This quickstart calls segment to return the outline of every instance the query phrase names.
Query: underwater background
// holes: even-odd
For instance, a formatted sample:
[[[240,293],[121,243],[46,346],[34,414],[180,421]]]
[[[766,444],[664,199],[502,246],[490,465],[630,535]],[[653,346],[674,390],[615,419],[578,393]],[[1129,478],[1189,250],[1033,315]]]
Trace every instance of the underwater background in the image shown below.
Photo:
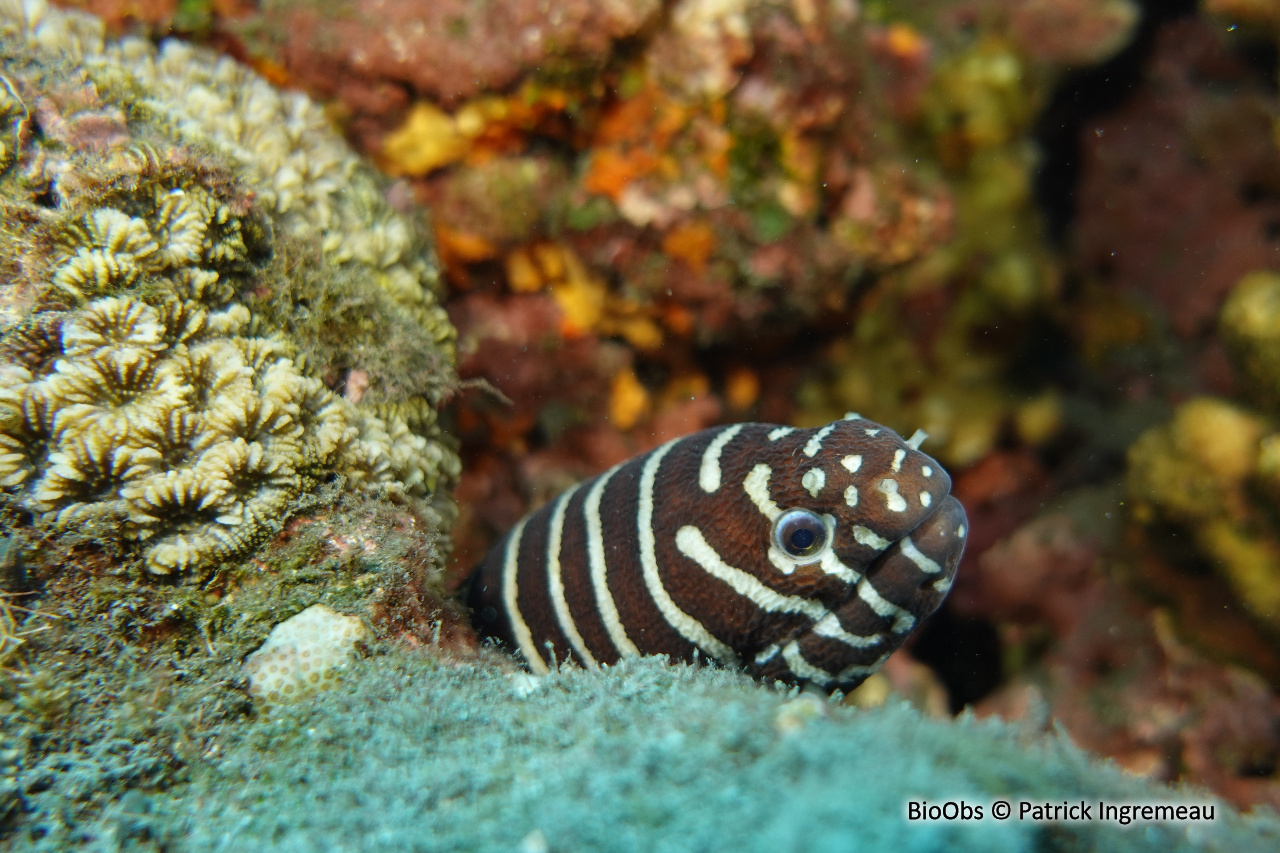
[[[904,850],[1273,849],[1280,847],[1280,356],[1280,3],[1269,0],[485,0],[77,0],[0,0],[0,845],[17,850]],[[600,673],[563,668],[538,681],[475,636],[459,596],[468,574],[507,528],[572,484],[690,431],[741,420],[818,427],[850,411],[928,439],[922,448],[946,466],[972,525],[949,599],[866,683],[830,700],[719,669],[636,660]],[[1216,804],[1213,822],[908,821],[907,802],[990,804],[996,801]]]

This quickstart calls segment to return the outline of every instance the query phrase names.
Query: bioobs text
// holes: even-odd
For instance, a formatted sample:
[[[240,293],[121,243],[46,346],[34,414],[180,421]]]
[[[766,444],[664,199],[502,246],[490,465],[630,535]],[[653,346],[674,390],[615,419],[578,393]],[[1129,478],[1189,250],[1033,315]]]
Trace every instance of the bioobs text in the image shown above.
[[[982,820],[984,816],[983,806],[976,806],[962,801],[948,801],[942,804],[911,801],[907,802],[907,819],[911,821],[934,820]]]

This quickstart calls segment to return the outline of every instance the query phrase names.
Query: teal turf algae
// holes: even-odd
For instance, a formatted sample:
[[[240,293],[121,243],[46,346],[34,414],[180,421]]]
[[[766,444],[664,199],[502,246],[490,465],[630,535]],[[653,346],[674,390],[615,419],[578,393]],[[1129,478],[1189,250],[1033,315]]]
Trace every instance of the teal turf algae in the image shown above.
[[[566,669],[541,680],[472,667],[445,667],[393,654],[366,659],[336,688],[303,707],[286,708],[215,738],[216,753],[194,767],[189,784],[106,809],[101,829],[123,843],[130,837],[155,839],[165,850],[676,851],[1071,851],[1270,850],[1280,845],[1280,822],[1274,815],[1242,817],[1203,791],[1166,789],[1096,761],[1059,736],[1041,736],[996,721],[928,719],[904,703],[867,711],[843,707],[823,698],[764,687],[736,673],[639,659],[599,672]],[[1038,822],[1018,819],[1019,801],[1053,804],[1081,802],[1211,804],[1215,820],[1194,823]],[[908,802],[962,802],[985,807],[983,820],[909,821]],[[996,800],[1010,801],[1014,816],[1002,822],[988,816]]]

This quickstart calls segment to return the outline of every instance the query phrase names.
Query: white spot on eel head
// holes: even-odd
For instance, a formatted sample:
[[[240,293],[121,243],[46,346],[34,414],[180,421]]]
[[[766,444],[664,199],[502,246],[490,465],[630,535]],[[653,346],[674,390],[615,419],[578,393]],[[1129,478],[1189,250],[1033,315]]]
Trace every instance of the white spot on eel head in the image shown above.
[[[862,417],[859,413],[853,412],[846,412],[843,419],[846,420],[853,420],[862,419]]]
[[[843,458],[841,464],[851,473],[856,473],[860,468],[862,461],[861,455],[851,455]]]
[[[819,468],[811,468],[802,477],[801,484],[812,497],[817,498],[825,484],[825,472]]]
[[[881,430],[879,429],[865,429],[864,431],[867,436],[873,437],[877,435]]]
[[[928,508],[931,504],[932,499],[930,493],[926,491],[920,493],[919,500],[922,506]]]
[[[895,451],[891,467],[891,471],[896,474],[900,471],[902,462],[906,455],[906,450],[899,449]]]
[[[956,535],[962,539],[966,534],[966,529],[964,525],[960,525],[956,531]]]
[[[887,507],[891,512],[904,512],[907,508],[907,503],[898,490],[898,485],[897,481],[891,478],[884,478],[877,485],[877,489],[884,493]]]
[[[774,429],[768,433],[767,437],[769,441],[776,441],[779,439],[796,431],[795,427],[782,426]]]
[[[924,477],[928,478],[932,476],[933,472],[931,467],[927,465],[922,467],[922,473]]]
[[[858,502],[858,491],[856,485],[849,485],[844,492],[844,497],[846,504],[850,507],[856,507]]]

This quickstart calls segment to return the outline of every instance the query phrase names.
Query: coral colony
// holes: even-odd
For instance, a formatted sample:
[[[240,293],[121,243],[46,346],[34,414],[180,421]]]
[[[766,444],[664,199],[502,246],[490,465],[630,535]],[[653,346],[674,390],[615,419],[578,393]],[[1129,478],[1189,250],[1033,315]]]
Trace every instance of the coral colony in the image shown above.
[[[253,291],[270,283],[292,246],[318,253],[322,279],[294,299],[318,301],[333,280],[374,291],[362,299],[383,302],[420,326],[416,343],[445,366],[452,358],[453,332],[435,297],[433,271],[406,223],[387,207],[375,182],[328,129],[322,113],[305,98],[281,94],[236,64],[172,42],[159,52],[136,40],[107,46],[89,19],[27,11],[28,48],[15,46],[0,103],[12,132],[4,147],[5,257],[22,259],[2,286],[6,362],[0,373],[0,486],[53,531],[91,524],[140,543],[147,572],[202,574],[263,540],[306,486],[336,472],[358,487],[427,497],[458,474],[458,458],[442,443],[429,398],[439,399],[440,379],[426,379],[419,395],[334,394],[300,355],[297,325],[332,323],[325,315],[281,317],[277,306],[254,304]],[[373,342],[388,321],[372,316],[350,333]]]

